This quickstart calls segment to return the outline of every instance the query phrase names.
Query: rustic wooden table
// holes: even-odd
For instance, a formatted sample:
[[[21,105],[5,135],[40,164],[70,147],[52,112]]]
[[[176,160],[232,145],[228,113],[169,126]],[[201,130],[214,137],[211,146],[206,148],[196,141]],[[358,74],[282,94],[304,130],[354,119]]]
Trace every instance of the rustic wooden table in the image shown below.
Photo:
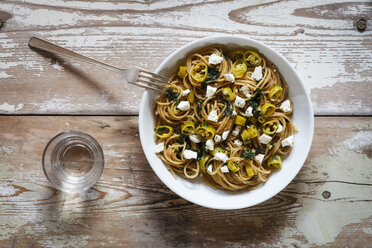
[[[188,1],[92,1],[2,0],[0,7],[0,115],[0,247],[95,247],[104,246],[119,247],[311,247],[316,246],[371,247],[372,241],[372,30],[372,4],[370,0],[344,2],[340,0],[315,1]],[[143,90],[129,86],[119,76],[92,66],[56,57],[29,49],[27,43],[30,36],[39,36],[78,52],[120,67],[136,65],[153,71],[166,56],[182,45],[199,38],[216,34],[241,34],[266,43],[284,55],[302,76],[312,100],[315,113],[315,133],[311,151],[303,168],[291,184],[275,197],[257,206],[237,211],[217,211],[194,205],[171,192],[156,176],[145,159],[138,136],[138,108]],[[57,133],[72,129],[80,130],[92,134],[103,147],[106,161],[104,173],[98,183],[85,195],[63,193],[54,189],[44,176],[41,165],[41,156],[46,143]],[[364,32],[358,31],[356,21],[362,18],[368,22]],[[363,21],[359,21],[358,27],[363,29]]]

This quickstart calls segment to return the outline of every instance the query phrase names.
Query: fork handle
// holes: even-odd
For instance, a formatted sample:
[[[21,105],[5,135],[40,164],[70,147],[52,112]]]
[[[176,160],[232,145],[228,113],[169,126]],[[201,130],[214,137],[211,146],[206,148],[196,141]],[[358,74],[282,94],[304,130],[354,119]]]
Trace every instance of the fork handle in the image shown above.
[[[29,41],[28,45],[35,48],[61,55],[76,59],[81,61],[100,66],[107,69],[114,71],[123,75],[125,75],[125,70],[120,68],[115,67],[110,65],[96,60],[77,53],[62,47],[54,44],[42,39],[35,37],[31,37]]]

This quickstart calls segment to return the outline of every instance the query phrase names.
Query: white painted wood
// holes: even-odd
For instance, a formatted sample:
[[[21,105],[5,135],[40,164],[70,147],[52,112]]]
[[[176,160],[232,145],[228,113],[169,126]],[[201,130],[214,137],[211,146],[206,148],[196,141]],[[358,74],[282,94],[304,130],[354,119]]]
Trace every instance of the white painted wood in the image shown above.
[[[372,104],[370,100],[372,59],[372,36],[371,25],[367,25],[367,30],[362,33],[356,31],[354,21],[361,17],[368,18],[372,12],[371,2],[367,1],[344,2],[340,1],[288,1],[284,2],[238,1],[203,2],[197,1],[186,4],[177,2],[157,1],[149,3],[133,2],[128,3],[71,1],[36,1],[14,2],[6,1],[0,3],[1,12],[0,18],[7,19],[0,33],[0,75],[1,79],[0,106],[0,113],[7,114],[61,114],[137,114],[142,89],[132,89],[115,75],[90,66],[82,66],[82,70],[89,71],[89,79],[76,75],[79,64],[66,61],[61,65],[41,56],[28,48],[27,42],[30,35],[39,35],[68,48],[106,62],[125,67],[134,64],[152,70],[156,68],[166,56],[179,47],[195,39],[210,35],[224,33],[245,35],[264,42],[283,54],[298,71],[304,80],[311,94],[315,112],[319,115],[349,114],[368,115],[372,114]],[[23,104],[22,108],[17,111],[7,111],[5,104],[16,106]],[[64,63],[71,68],[63,68]]]

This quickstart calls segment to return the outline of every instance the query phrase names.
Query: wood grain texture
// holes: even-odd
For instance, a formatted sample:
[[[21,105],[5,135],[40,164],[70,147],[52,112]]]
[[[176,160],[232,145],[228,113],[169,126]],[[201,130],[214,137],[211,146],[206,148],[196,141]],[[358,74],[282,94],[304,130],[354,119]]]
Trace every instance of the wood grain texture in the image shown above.
[[[145,159],[139,142],[137,117],[11,116],[0,116],[0,246],[27,247],[158,247],[316,247],[322,245],[338,247],[366,247],[372,242],[372,210],[370,206],[372,199],[371,169],[372,159],[372,117],[316,117],[315,122],[315,135],[311,151],[303,168],[292,183],[275,197],[255,207],[233,211],[219,211],[200,207],[178,197],[160,182]],[[42,152],[49,139],[59,132],[71,129],[79,130],[92,134],[103,147],[106,162],[104,172],[98,183],[84,195],[62,193],[52,188],[44,176],[41,167]]]
[[[29,37],[33,35],[46,38],[58,44],[111,64],[122,67],[136,65],[153,71],[166,56],[181,46],[198,38],[216,34],[239,34],[254,38],[267,44],[285,56],[301,75],[312,98],[316,115],[372,115],[371,93],[372,49],[372,30],[371,26],[372,4],[369,0],[344,2],[340,0],[316,1],[205,1],[196,0],[188,2],[172,1],[88,1],[53,1],[41,0],[9,1],[0,1],[0,19],[6,20],[0,32],[0,114],[88,114],[127,115],[137,114],[142,90],[128,86],[121,77],[101,69],[67,60],[53,58],[48,55],[31,50],[27,45]],[[367,21],[367,29],[363,32],[358,32],[355,27],[355,21],[364,17]]]

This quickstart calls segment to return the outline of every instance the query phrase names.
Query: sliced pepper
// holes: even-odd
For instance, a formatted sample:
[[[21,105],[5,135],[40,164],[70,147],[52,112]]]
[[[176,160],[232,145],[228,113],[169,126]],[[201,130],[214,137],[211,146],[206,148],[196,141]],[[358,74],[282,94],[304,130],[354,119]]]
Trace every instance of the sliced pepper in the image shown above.
[[[192,90],[190,90],[190,93],[188,95],[188,101],[191,103],[193,103],[195,98],[194,95],[194,91]]]
[[[244,126],[246,122],[246,118],[243,117],[239,115],[237,115],[235,119],[235,124],[242,126]]]
[[[261,123],[261,124],[265,122],[265,118],[261,116],[259,116],[257,120],[259,120],[257,121]]]
[[[266,134],[269,135],[273,135],[275,133],[279,126],[279,121],[276,119],[272,120],[271,120],[264,123],[262,127],[262,131]]]
[[[250,139],[248,131],[246,129],[241,133],[241,137],[244,144],[246,144],[250,143]]]
[[[273,104],[269,103],[265,103],[261,108],[261,113],[264,117],[268,117],[272,115],[275,112],[276,108]]]
[[[230,87],[227,87],[222,89],[222,94],[223,98],[227,100],[232,101],[235,99],[236,95],[232,90]]]
[[[159,126],[154,129],[156,136],[157,136],[162,139],[165,139],[169,137],[173,134],[173,127],[168,126],[164,125],[160,125],[162,126]]]
[[[206,78],[208,74],[208,68],[206,64],[201,62],[198,63],[192,67],[191,72],[191,77],[196,81],[201,83],[201,82],[205,81]]]
[[[181,78],[184,78],[186,74],[187,70],[187,67],[185,66],[179,66],[179,70],[177,75]]]
[[[214,137],[215,133],[215,128],[213,126],[209,126],[209,125],[204,124],[196,128],[196,133],[200,139],[205,140],[212,139]]]
[[[259,54],[257,52],[249,50],[251,51],[245,51],[243,58],[247,65],[254,66],[259,66],[261,63],[261,58]]]
[[[186,135],[190,135],[194,133],[195,127],[194,123],[191,121],[186,121],[181,127],[181,132]]]
[[[247,70],[247,66],[242,59],[240,59],[234,62],[232,71],[236,79],[237,78],[242,78],[246,72]]]
[[[220,146],[215,146],[214,150],[210,151],[210,153],[213,157],[214,156],[219,152],[226,154],[228,157],[229,155],[229,151],[225,149]]]
[[[251,125],[247,130],[248,134],[248,138],[252,139],[258,136],[258,131],[256,126],[255,125]]]
[[[238,60],[239,59],[243,59],[244,54],[245,52],[245,50],[241,48],[236,48],[229,52],[229,57],[234,61]]]
[[[208,164],[209,159],[210,161],[211,156],[207,154],[206,155],[202,157],[199,161],[200,169],[202,173],[206,173],[206,167]]]
[[[283,89],[283,88],[279,86],[276,86],[271,89],[270,90],[268,94],[269,99],[273,101],[277,101],[280,97],[282,95]]]
[[[249,176],[254,176],[255,174],[251,166],[250,165],[246,165],[245,168],[248,175]]]
[[[231,172],[236,172],[240,170],[240,168],[237,164],[236,162],[230,161],[229,160],[228,165],[229,170],[233,171]]]
[[[268,161],[268,167],[272,169],[279,169],[282,165],[281,157],[277,155],[273,155],[275,156],[270,157]]]

